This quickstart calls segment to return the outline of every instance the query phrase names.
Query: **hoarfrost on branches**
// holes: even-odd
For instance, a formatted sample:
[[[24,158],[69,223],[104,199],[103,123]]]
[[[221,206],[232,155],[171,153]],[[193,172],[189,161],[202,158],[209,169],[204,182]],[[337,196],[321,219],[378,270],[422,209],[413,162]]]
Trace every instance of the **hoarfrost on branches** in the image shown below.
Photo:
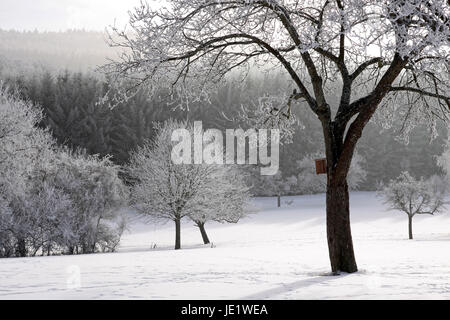
[[[236,69],[247,71],[253,66],[259,66],[266,71],[278,66],[287,71],[296,87],[294,93],[290,87],[271,110],[280,110],[292,100],[303,101],[317,113],[322,109],[319,90],[314,83],[320,78],[320,85],[325,93],[338,87],[342,89],[342,102],[350,98],[349,83],[353,88],[353,115],[359,113],[357,100],[369,95],[392,63],[394,58],[406,61],[403,70],[396,82],[384,90],[389,93],[385,100],[386,112],[393,116],[401,104],[405,128],[416,120],[424,120],[413,115],[418,111],[426,114],[427,120],[434,121],[431,115],[448,118],[449,100],[446,94],[449,88],[450,26],[449,18],[450,10],[447,1],[397,0],[378,2],[366,0],[311,0],[307,1],[289,0],[247,0],[237,1],[171,0],[161,9],[152,9],[151,5],[143,2],[131,12],[128,29],[122,30],[112,27],[109,44],[127,49],[117,61],[105,66],[104,70],[116,79],[132,80],[130,91],[142,85],[148,85],[153,88],[162,86],[184,91],[178,95],[186,100],[207,96],[209,91],[228,74]],[[275,112],[274,122],[278,122],[280,113]],[[263,113],[261,117],[266,118],[269,113]]]
[[[174,129],[186,128],[192,136],[194,132],[192,125],[186,122],[180,122],[174,120],[170,120],[156,125],[157,133],[153,141],[148,141],[133,154],[128,169],[134,184],[131,193],[132,202],[135,207],[153,221],[175,221],[176,235],[175,249],[181,248],[180,226],[181,218],[190,217],[194,222],[203,227],[207,221],[236,222],[245,214],[245,205],[249,197],[248,189],[245,185],[236,168],[219,165],[197,164],[174,164],[171,157],[173,143],[171,139]]]
[[[172,0],[163,8],[156,11],[144,2],[130,14],[130,29],[126,32],[114,29],[111,44],[120,46],[126,49],[120,60],[105,66],[104,70],[115,79],[132,80],[134,88],[141,86],[176,88],[182,88],[186,96],[195,99],[209,93],[228,73],[239,69],[247,71],[253,66],[270,69],[278,67],[288,75],[293,84],[284,90],[288,101],[273,109],[277,124],[276,112],[293,103],[307,106],[317,117],[322,127],[325,156],[327,161],[327,233],[332,272],[356,272],[357,268],[351,235],[348,188],[347,179],[356,147],[368,122],[373,119],[378,110],[384,111],[383,125],[400,124],[405,135],[418,122],[424,122],[431,127],[431,137],[436,134],[436,119],[449,120],[450,104],[449,58],[450,54],[450,8],[447,0],[390,0],[386,1],[354,0]],[[332,96],[339,87],[339,97]],[[261,116],[266,117],[268,113],[262,111]]]
[[[57,147],[49,133],[37,126],[41,118],[40,108],[20,99],[16,92],[0,88],[0,169],[2,173],[0,179],[0,257],[21,256],[33,256],[37,254],[88,253],[99,251],[115,251],[125,224],[118,215],[117,209],[126,203],[126,188],[118,177],[119,170],[109,160],[74,152]]]

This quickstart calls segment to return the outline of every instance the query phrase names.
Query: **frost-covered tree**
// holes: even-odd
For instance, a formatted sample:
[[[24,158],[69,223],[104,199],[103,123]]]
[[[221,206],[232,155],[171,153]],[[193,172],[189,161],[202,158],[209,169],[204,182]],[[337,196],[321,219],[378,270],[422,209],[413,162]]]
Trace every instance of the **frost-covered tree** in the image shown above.
[[[236,167],[224,166],[214,166],[206,178],[195,198],[195,208],[189,217],[195,224],[199,228],[204,244],[210,243],[205,227],[206,222],[213,221],[231,223],[236,223],[251,211],[248,205],[250,194],[249,187],[245,184],[244,172]]]
[[[30,210],[23,210],[28,201],[27,197],[31,188],[30,177],[37,163],[47,158],[53,147],[53,141],[48,132],[36,127],[42,117],[40,110],[36,108],[29,102],[20,99],[17,93],[0,88],[0,200],[1,206],[0,216],[1,228],[0,256],[8,256],[13,255],[24,256],[28,254],[27,239],[36,232],[34,223],[37,221]]]
[[[72,202],[72,210],[65,215],[67,227],[61,232],[62,242],[69,253],[92,253],[98,251],[114,251],[119,242],[120,238],[125,226],[125,221],[118,210],[127,203],[128,190],[119,177],[119,167],[113,164],[109,158],[88,155],[80,151],[60,150],[56,155],[55,164],[46,172],[42,172],[40,178],[55,188],[62,191],[67,198]]]
[[[187,123],[183,123],[171,120],[156,125],[156,134],[153,140],[148,140],[131,155],[129,167],[129,173],[135,182],[131,192],[131,200],[136,209],[156,221],[165,221],[172,220],[175,224],[175,249],[181,249],[181,219],[193,213],[197,205],[195,199],[213,168],[213,166],[176,164],[172,162],[171,154],[172,150],[172,132],[177,129],[184,128],[190,129]]]
[[[26,241],[26,255],[34,256],[40,251],[42,255],[47,254],[58,253],[66,251],[64,245],[68,239],[75,236],[70,224],[74,211],[73,203],[67,194],[44,181],[34,181],[33,186],[28,190],[27,194],[20,198],[20,207],[16,206],[15,210],[20,210],[28,219],[22,222],[21,226],[26,227],[21,231],[21,235]]]
[[[293,87],[284,88],[285,106],[280,103],[282,97],[266,97],[257,104],[261,106],[260,118],[268,117],[254,123],[280,123],[284,119],[292,119],[291,109],[294,102],[308,107],[317,117],[323,129],[324,149],[327,160],[327,237],[332,272],[357,272],[350,226],[348,185],[347,178],[356,146],[366,126],[377,110],[382,108],[388,116],[381,120],[385,125],[401,122],[405,133],[417,121],[426,120],[433,129],[436,117],[448,119],[450,102],[449,91],[450,11],[447,0],[391,0],[385,1],[359,0],[217,0],[213,1],[195,0],[169,0],[161,10],[143,3],[130,14],[130,27],[124,31],[118,30],[111,37],[112,44],[127,49],[118,61],[106,67],[106,71],[118,76],[135,80],[135,87],[143,85],[172,87],[179,90],[179,97],[183,99],[203,97],[232,70],[262,64],[267,71],[273,66],[282,68],[291,78]],[[340,95],[331,102],[330,95],[337,87]]]
[[[205,243],[209,243],[205,228],[205,223],[212,220],[220,222],[237,222],[246,212],[245,205],[249,197],[249,191],[244,182],[243,175],[234,167],[204,163],[200,164],[175,164],[171,158],[173,143],[171,139],[174,130],[184,128],[193,136],[193,128],[188,122],[179,122],[175,120],[170,120],[156,125],[156,136],[152,141],[148,141],[131,155],[129,170],[134,185],[131,192],[132,204],[141,212],[156,221],[163,221],[172,220],[175,224],[175,249],[181,249],[181,219],[188,216],[198,226]]]
[[[0,169],[2,173],[0,179],[0,256],[32,256],[38,253],[49,254],[66,252],[73,253],[86,253],[102,250],[112,251],[116,247],[124,224],[117,215],[117,208],[123,204],[126,199],[126,188],[118,177],[119,169],[108,160],[58,148],[47,131],[36,126],[41,119],[40,109],[29,102],[19,99],[17,95],[0,89]]]
[[[428,214],[433,215],[443,210],[445,205],[444,199],[445,193],[444,184],[436,177],[431,177],[428,181],[422,178],[418,180],[413,177],[407,172],[403,172],[398,178],[389,182],[379,193],[385,198],[385,204],[389,205],[389,209],[405,212],[408,216],[408,229],[409,239],[413,239],[412,222],[413,217],[418,214]]]

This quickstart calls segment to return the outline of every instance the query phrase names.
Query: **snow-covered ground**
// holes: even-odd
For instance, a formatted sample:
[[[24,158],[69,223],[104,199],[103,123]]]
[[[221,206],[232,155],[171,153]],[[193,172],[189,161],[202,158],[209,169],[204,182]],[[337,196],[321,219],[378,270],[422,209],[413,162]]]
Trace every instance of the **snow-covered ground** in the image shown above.
[[[107,254],[0,259],[0,299],[256,299],[450,299],[450,210],[436,216],[415,216],[414,221],[415,240],[407,240],[407,218],[405,214],[387,211],[374,193],[357,192],[351,194],[352,228],[359,273],[330,276],[325,230],[324,195],[289,197],[282,198],[282,208],[276,208],[276,198],[261,198],[254,200],[260,208],[259,212],[234,225],[211,223],[206,227],[214,246],[201,245],[201,237],[197,229],[188,220],[183,224],[182,233],[183,250],[173,251],[174,226],[170,224],[157,226],[144,224],[132,214],[130,229],[123,237],[119,252]]]

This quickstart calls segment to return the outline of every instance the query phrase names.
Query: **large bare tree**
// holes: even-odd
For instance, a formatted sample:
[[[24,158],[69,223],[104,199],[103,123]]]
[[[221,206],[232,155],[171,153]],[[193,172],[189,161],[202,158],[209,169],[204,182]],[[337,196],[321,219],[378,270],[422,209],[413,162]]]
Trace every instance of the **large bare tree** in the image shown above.
[[[433,125],[435,118],[447,118],[450,107],[449,91],[450,11],[448,0],[390,0],[386,1],[356,0],[167,0],[163,6],[143,4],[130,13],[130,28],[126,30],[113,29],[112,44],[126,48],[122,58],[106,67],[108,71],[123,78],[133,79],[136,87],[143,85],[181,87],[185,97],[201,95],[234,69],[254,65],[283,67],[294,83],[296,90],[289,89],[288,98],[283,114],[289,114],[291,105],[306,105],[315,113],[323,128],[324,145],[327,162],[327,234],[332,272],[357,272],[352,242],[349,213],[349,198],[347,177],[356,146],[366,125],[379,107],[384,106],[390,120],[403,116],[403,127],[412,123],[419,113]],[[330,100],[330,91],[335,92],[337,87],[340,95],[338,101]]]

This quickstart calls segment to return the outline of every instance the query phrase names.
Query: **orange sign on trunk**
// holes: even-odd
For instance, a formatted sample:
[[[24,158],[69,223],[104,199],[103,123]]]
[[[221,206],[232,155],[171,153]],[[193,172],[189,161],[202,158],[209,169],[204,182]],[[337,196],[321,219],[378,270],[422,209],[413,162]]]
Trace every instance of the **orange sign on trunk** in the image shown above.
[[[326,159],[324,158],[320,158],[322,159],[317,159],[315,160],[316,174],[326,174],[327,172],[326,163]]]

